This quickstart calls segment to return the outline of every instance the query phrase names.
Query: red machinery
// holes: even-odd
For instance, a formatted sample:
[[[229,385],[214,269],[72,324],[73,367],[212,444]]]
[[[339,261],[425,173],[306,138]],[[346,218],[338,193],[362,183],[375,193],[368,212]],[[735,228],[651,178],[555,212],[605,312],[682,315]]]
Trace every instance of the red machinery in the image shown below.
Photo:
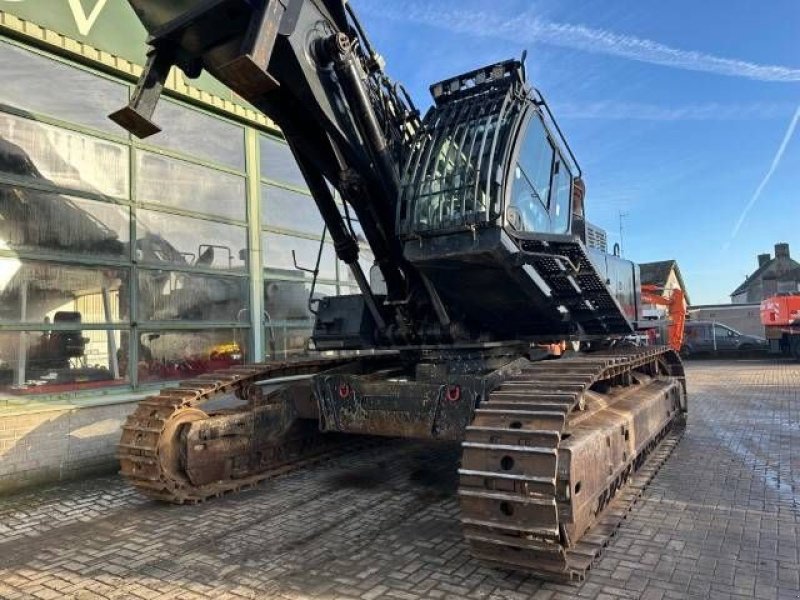
[[[786,294],[773,296],[762,301],[760,309],[761,321],[765,328],[765,336],[769,343],[769,353],[774,354],[792,355],[795,359],[800,360],[800,294]]]
[[[677,352],[680,352],[683,344],[686,315],[685,295],[681,289],[677,288],[670,290],[667,296],[663,295],[664,289],[652,284],[645,284],[641,286],[642,303],[668,307],[669,324],[667,327],[667,336],[669,345]]]

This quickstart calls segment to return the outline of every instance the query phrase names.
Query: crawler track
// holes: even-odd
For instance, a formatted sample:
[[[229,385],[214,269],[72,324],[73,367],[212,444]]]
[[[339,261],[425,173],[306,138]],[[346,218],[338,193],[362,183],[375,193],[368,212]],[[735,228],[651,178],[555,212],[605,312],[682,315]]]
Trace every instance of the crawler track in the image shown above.
[[[125,423],[118,451],[122,475],[142,493],[156,500],[178,504],[195,503],[247,488],[269,478],[333,456],[359,443],[356,438],[320,433],[315,420],[300,420],[291,427],[286,436],[261,444],[254,453],[251,445],[237,453],[233,450],[228,461],[234,468],[230,475],[210,482],[194,483],[184,467],[187,441],[184,433],[187,425],[222,414],[245,423],[245,434],[254,435],[252,424],[261,414],[283,408],[276,404],[286,401],[271,394],[266,400],[252,390],[252,383],[265,379],[313,374],[345,364],[353,358],[335,358],[245,365],[210,373],[163,390],[159,394],[143,399]],[[201,409],[211,401],[229,393],[248,401],[246,407],[207,414]]]
[[[459,491],[465,536],[474,555],[494,566],[529,571],[548,579],[582,579],[626,514],[681,437],[686,404],[682,363],[675,352],[666,348],[621,350],[529,364],[508,377],[478,408],[464,438]],[[255,381],[312,375],[354,363],[352,357],[244,366],[220,371],[178,384],[142,401],[124,426],[119,452],[122,474],[139,490],[151,498],[172,503],[195,503],[252,486],[263,480],[339,454],[357,444],[371,443],[363,437],[320,433],[316,420],[298,417],[295,397],[274,390],[265,395]],[[204,412],[213,400],[232,393],[245,402],[235,408]],[[377,367],[379,358],[361,359],[370,362],[369,368]]]
[[[459,492],[465,536],[474,555],[494,566],[531,571],[542,578],[562,580],[582,579],[623,518],[679,440],[683,429],[685,402],[682,363],[672,350],[660,348],[624,350],[532,364],[497,388],[478,409],[464,440]]]

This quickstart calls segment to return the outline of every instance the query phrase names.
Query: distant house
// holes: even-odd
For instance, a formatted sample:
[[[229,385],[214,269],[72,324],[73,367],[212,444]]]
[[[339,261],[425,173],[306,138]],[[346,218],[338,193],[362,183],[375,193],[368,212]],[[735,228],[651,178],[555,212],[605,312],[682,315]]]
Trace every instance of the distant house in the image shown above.
[[[789,243],[780,243],[775,245],[775,258],[771,257],[769,253],[758,255],[758,268],[737,288],[730,294],[732,303],[739,304],[758,303],[770,296],[780,293],[787,293],[800,291],[800,264],[791,258]]]
[[[641,285],[655,285],[664,297],[668,297],[673,289],[680,289],[684,294],[684,300],[687,308],[690,302],[688,293],[676,260],[668,260],[656,262],[640,264]],[[647,304],[643,304],[643,317],[648,318],[663,318],[667,312],[665,307]]]

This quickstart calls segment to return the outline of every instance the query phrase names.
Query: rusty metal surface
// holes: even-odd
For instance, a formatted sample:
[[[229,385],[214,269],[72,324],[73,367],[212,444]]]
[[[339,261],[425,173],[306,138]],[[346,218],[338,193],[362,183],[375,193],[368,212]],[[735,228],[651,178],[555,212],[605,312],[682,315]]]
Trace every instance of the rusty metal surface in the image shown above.
[[[505,351],[492,348],[483,356],[477,351],[471,355],[461,350],[455,357],[444,352],[416,364],[413,371],[408,368],[374,373],[327,372],[314,378],[315,393],[320,402],[322,430],[396,437],[461,441],[476,408],[499,383],[531,362],[520,356],[519,346],[513,346],[513,352],[494,356],[493,352]]]
[[[360,377],[336,376],[318,377],[317,392],[323,403],[324,430],[350,433],[412,438],[461,439],[463,432],[470,421],[473,409],[482,391],[482,378],[463,376],[451,379],[449,383],[438,382],[394,381],[387,379],[370,380]]]
[[[614,519],[624,514],[624,502],[632,502],[648,479],[645,475],[669,454],[662,451],[673,443],[663,442],[683,419],[685,398],[682,364],[674,351],[664,348],[633,348],[532,364],[507,380],[479,407],[464,440],[459,492],[465,536],[473,555],[493,565],[526,570],[549,579],[582,579],[613,531]]]
[[[343,447],[344,437],[320,433],[313,408],[303,398],[304,392],[311,393],[307,383],[289,384],[267,395],[254,383],[265,379],[315,373],[337,368],[354,361],[381,362],[387,356],[321,358],[239,366],[201,376],[142,400],[126,421],[118,448],[121,474],[141,492],[154,499],[178,504],[197,502],[248,487],[272,476],[315,461]],[[234,395],[242,400],[241,405],[208,414],[202,409],[221,397]]]

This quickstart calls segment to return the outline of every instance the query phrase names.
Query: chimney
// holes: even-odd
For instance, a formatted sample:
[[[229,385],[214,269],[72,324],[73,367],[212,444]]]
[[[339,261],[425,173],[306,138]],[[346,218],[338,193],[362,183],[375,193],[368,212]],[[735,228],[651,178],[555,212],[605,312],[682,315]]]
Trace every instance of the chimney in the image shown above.
[[[790,251],[788,243],[780,243],[775,245],[775,255],[777,259],[782,257],[788,259],[790,258]]]
[[[758,255],[758,264],[759,268],[762,267],[768,263],[771,259],[771,255],[768,253],[764,254],[762,254]]]

